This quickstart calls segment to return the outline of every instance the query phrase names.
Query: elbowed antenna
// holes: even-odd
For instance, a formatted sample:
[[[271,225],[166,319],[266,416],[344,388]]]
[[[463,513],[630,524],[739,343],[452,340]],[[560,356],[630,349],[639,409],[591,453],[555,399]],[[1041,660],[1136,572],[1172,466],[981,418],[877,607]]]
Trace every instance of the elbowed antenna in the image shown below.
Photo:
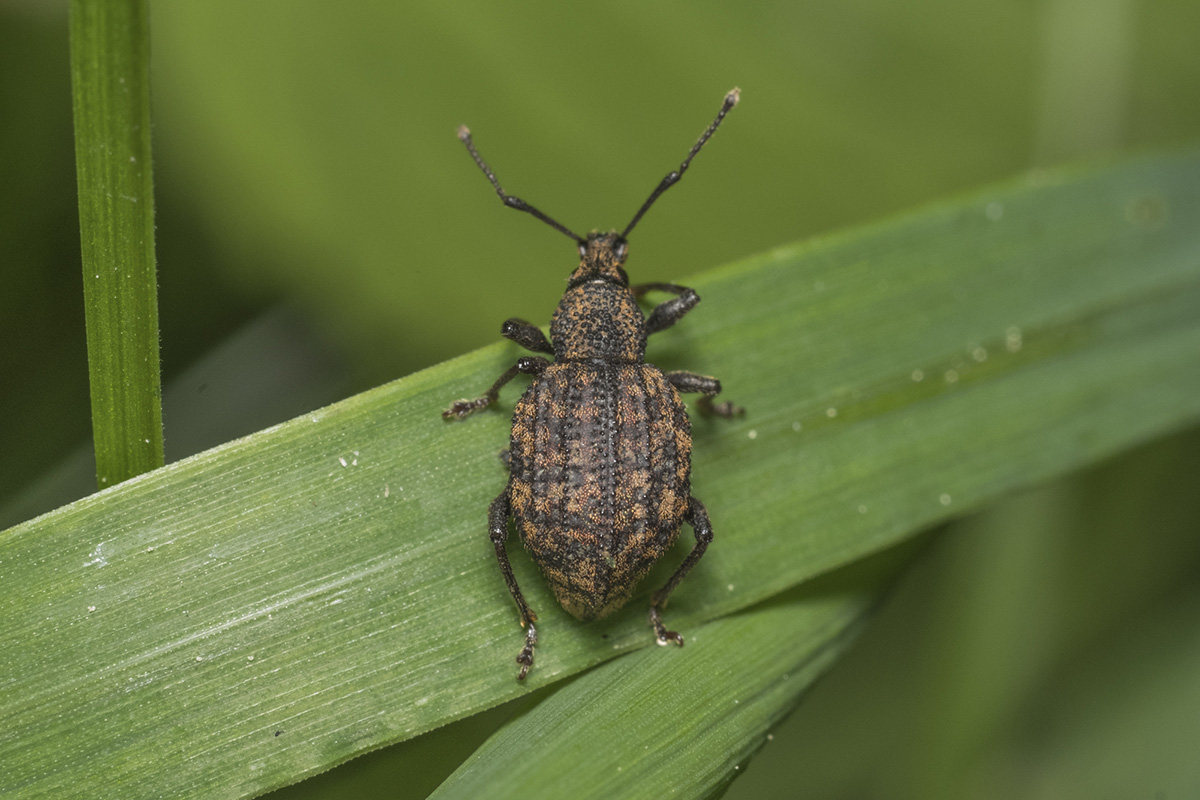
[[[624,240],[654,202],[668,189],[680,180],[692,160],[717,129],[728,112],[738,103],[740,95],[740,89],[736,87],[727,93],[716,117],[700,137],[678,169],[668,173],[651,194],[619,237]]]
[[[458,128],[457,137],[465,144],[469,152],[494,188],[504,204],[517,210],[527,212],[573,239],[581,248],[586,246],[586,239],[576,234],[560,223],[549,217],[531,205],[517,197],[505,193],[492,171],[483,160],[473,145],[469,129],[465,125]]]

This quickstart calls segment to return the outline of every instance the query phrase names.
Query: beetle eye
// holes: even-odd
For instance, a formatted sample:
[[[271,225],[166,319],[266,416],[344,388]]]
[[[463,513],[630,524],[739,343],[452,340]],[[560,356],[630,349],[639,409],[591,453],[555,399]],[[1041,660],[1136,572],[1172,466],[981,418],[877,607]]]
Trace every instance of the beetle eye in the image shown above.
[[[614,248],[614,253],[617,259],[622,262],[624,261],[627,254],[628,244],[626,240],[619,240]]]
[[[578,245],[578,251],[581,258],[586,257],[587,247],[587,243],[581,241]]]

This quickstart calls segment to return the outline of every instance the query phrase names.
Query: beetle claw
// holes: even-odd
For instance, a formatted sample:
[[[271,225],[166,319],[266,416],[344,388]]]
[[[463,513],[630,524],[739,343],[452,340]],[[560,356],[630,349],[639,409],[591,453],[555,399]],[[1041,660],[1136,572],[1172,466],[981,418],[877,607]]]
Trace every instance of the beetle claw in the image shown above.
[[[454,402],[451,407],[442,412],[443,419],[460,419],[464,418],[477,409],[483,407],[478,400],[473,401],[464,399]]]
[[[698,410],[705,416],[716,416],[728,419],[736,417],[744,416],[745,412],[744,408],[727,401],[714,404],[709,396],[702,396],[697,403]]]
[[[517,663],[521,664],[521,668],[518,675],[518,680],[524,680],[533,663],[534,650],[537,642],[537,632],[531,621],[527,627],[526,641],[525,645],[516,659]]]
[[[658,645],[663,646],[674,643],[681,647],[684,645],[684,639],[681,634],[667,629],[661,620],[659,609],[657,606],[651,608],[650,618],[651,622],[655,629]]]

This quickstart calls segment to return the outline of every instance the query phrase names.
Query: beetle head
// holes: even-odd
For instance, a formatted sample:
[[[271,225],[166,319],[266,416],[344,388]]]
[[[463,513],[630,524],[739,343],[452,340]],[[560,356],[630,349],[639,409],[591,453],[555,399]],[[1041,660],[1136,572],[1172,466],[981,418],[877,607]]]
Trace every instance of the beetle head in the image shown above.
[[[576,242],[582,259],[580,265],[571,276],[571,286],[590,280],[601,280],[628,286],[628,278],[622,266],[627,254],[627,237],[647,211],[664,192],[679,181],[695,156],[716,131],[726,115],[739,102],[740,90],[736,87],[727,93],[716,117],[704,132],[678,168],[668,173],[660,182],[621,233],[614,231],[605,233],[593,232],[585,239],[523,200],[504,191],[490,168],[480,156],[473,143],[470,131],[466,126],[460,126],[457,135],[506,206],[530,214]]]
[[[585,240],[580,240],[578,248],[582,260],[570,277],[570,285],[575,286],[588,281],[599,280],[616,283],[628,287],[629,281],[623,266],[628,250],[628,243],[624,238],[614,231],[603,233],[592,231]]]

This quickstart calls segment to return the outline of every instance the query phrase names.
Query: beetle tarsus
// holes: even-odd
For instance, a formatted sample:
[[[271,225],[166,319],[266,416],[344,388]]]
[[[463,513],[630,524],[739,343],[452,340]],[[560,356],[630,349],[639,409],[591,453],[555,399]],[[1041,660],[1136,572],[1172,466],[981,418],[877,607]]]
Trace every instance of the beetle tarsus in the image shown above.
[[[526,626],[526,641],[524,646],[516,659],[521,666],[518,676],[518,680],[524,680],[533,663],[534,652],[537,641],[537,634],[535,626],[530,621]]]
[[[684,639],[681,634],[666,628],[661,619],[660,609],[658,605],[653,605],[650,614],[650,620],[655,629],[658,645],[663,646],[674,643],[681,647],[684,645]]]
[[[716,416],[728,419],[739,416],[745,415],[745,409],[730,402],[726,401],[715,404],[710,396],[704,395],[697,402],[697,410],[702,414],[708,416]]]
[[[472,400],[462,399],[453,403],[451,407],[442,412],[443,419],[462,419],[475,411],[486,407],[494,402],[494,398],[486,397],[487,396]]]

